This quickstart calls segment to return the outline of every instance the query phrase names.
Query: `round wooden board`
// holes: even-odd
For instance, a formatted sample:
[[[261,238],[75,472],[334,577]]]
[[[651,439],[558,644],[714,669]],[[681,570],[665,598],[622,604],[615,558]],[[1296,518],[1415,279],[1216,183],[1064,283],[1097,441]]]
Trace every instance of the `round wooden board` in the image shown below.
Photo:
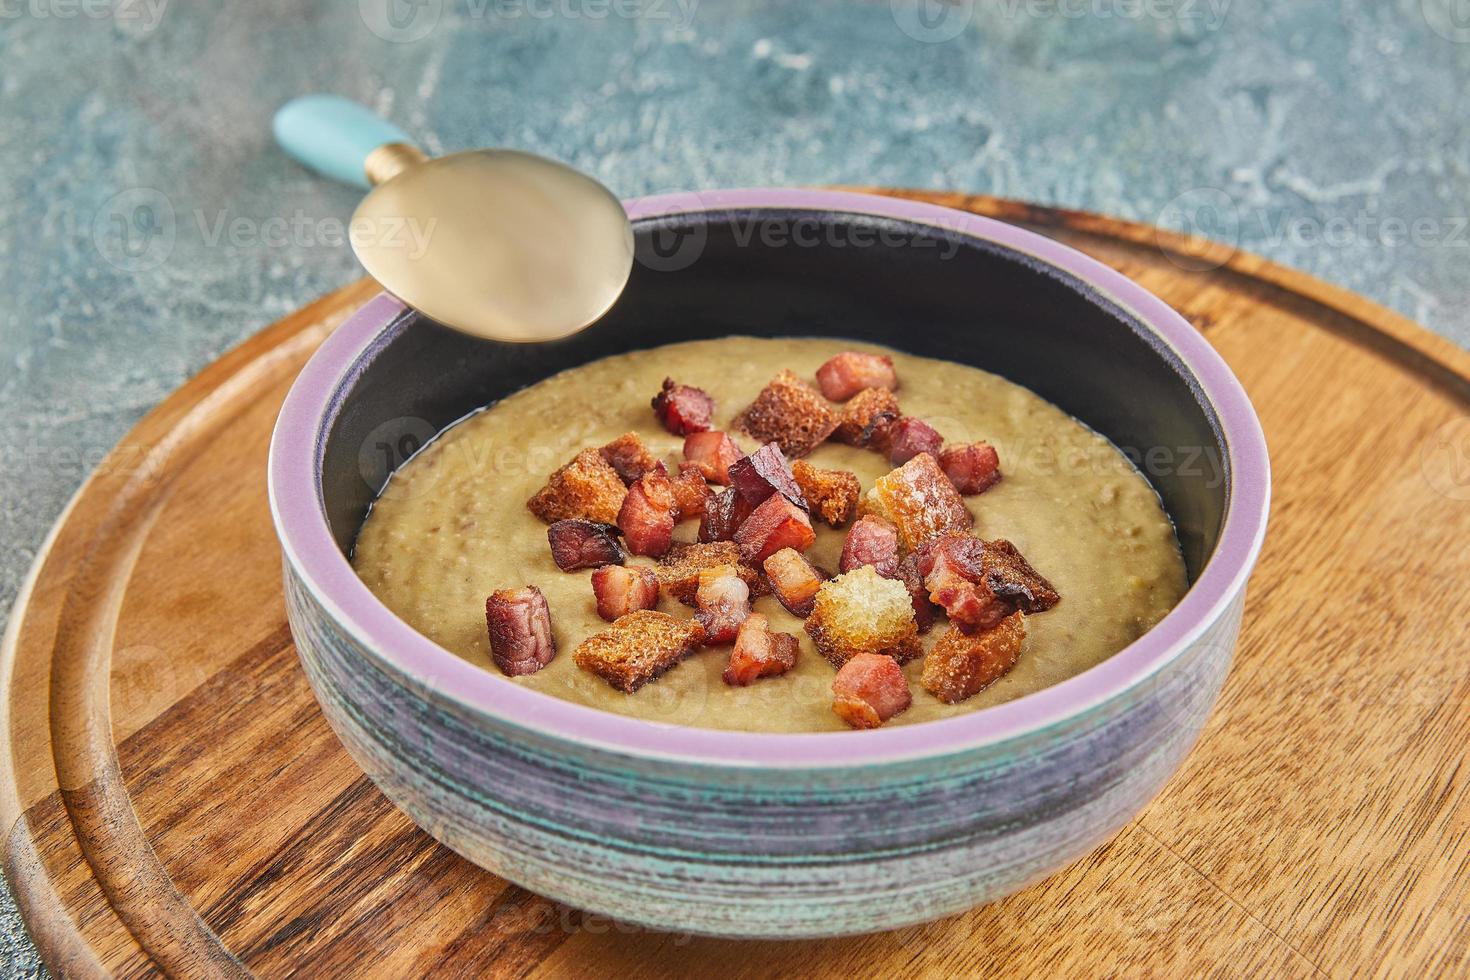
[[[295,372],[325,335],[375,289],[358,282],[275,324],[208,368],[144,419],[80,491],[48,541],[12,618],[3,653],[5,868],[44,959],[57,974],[312,975],[771,975],[898,976],[1002,971],[1019,974],[1463,974],[1470,941],[1469,671],[1465,670],[1470,602],[1470,354],[1361,298],[1245,254],[1117,220],[956,194],[891,191],[1036,227],[1123,270],[1182,311],[1233,365],[1260,411],[1274,460],[1274,520],[1250,593],[1240,651],[1219,706],[1185,766],[1141,816],[1095,853],[1017,896],[929,926],[858,938],[806,943],[736,943],[645,932],[556,906],[469,865],[411,826],[354,767],[323,722],[296,661],[282,607],[279,560],[265,500],[264,461],[273,419]]]

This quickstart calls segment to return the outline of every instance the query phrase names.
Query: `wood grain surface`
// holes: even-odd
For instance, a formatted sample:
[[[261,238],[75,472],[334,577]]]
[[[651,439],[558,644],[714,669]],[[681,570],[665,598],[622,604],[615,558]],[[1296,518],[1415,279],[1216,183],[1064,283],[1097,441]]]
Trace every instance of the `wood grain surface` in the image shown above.
[[[921,928],[818,943],[739,943],[648,932],[557,906],[469,865],[415,829],[354,767],[323,722],[296,661],[281,601],[279,560],[265,500],[264,469],[271,424],[293,375],[324,336],[375,289],[356,283],[271,326],[197,376],[139,424],[77,495],[48,541],[13,615],[0,662],[5,868],[44,959],[58,975],[321,976],[739,976],[1104,975],[1465,976],[1470,969],[1470,639],[1470,354],[1363,299],[1243,253],[1107,218],[947,193],[891,192],[1000,217],[1062,239],[1131,275],[1188,316],[1237,371],[1261,414],[1276,473],[1272,526],[1250,592],[1239,654],[1217,710],[1185,766],[1141,816],[1095,853],[1012,898]]]

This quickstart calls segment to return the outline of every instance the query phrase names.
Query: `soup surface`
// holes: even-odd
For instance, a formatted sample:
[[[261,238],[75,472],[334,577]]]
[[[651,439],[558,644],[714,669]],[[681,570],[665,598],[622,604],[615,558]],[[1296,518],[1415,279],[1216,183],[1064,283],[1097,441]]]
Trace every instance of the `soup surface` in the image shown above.
[[[918,685],[922,659],[906,664],[914,704],[888,724],[909,724],[945,718],[1019,697],[1078,674],[1120,650],[1158,622],[1181,597],[1188,583],[1174,530],[1153,488],[1111,443],[1029,390],[980,369],[845,341],[730,337],[632,352],[577,367],[531,386],[449,428],[393,475],[360,532],[352,563],[369,588],[402,619],[446,649],[493,672],[484,613],[485,599],[494,590],[536,585],[549,602],[558,654],[547,668],[509,682],[600,709],[671,724],[751,731],[846,730],[830,706],[834,669],[817,653],[801,624],[770,595],[753,601],[775,629],[797,634],[802,648],[793,671],[740,688],[721,682],[729,646],[704,648],[631,696],[575,666],[570,653],[583,638],[608,627],[596,614],[589,571],[561,572],[551,558],[544,524],[526,509],[526,501],[574,454],[633,430],[676,471],[683,440],[662,430],[648,403],[666,376],[704,389],[716,399],[715,428],[724,429],[778,371],[788,368],[810,380],[818,366],[840,350],[870,350],[891,355],[900,380],[899,399],[905,414],[923,418],[952,444],[983,440],[998,448],[1004,478],[990,490],[965,499],[980,538],[1009,538],[1063,597],[1054,609],[1027,617],[1030,638],[1014,669],[963,704],[945,705]],[[876,452],[828,442],[806,457],[816,466],[855,472],[865,491],[892,466]],[[806,557],[835,572],[845,533],[813,520],[818,539]],[[658,609],[685,618],[693,610],[664,595]],[[675,540],[693,540],[698,521],[679,524]],[[926,649],[947,629],[942,618],[924,638]],[[743,449],[754,450],[754,440],[736,435]]]

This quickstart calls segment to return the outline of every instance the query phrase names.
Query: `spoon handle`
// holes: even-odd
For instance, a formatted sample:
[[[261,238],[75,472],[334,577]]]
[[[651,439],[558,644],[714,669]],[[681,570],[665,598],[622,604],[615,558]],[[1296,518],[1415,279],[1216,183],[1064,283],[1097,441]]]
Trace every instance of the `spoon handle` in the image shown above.
[[[400,158],[423,160],[423,153],[405,132],[361,104],[337,95],[313,94],[296,98],[282,106],[274,116],[273,129],[276,140],[291,157],[319,173],[345,183],[367,188],[392,174],[369,173],[368,160],[375,150],[388,145],[404,148],[397,154]]]

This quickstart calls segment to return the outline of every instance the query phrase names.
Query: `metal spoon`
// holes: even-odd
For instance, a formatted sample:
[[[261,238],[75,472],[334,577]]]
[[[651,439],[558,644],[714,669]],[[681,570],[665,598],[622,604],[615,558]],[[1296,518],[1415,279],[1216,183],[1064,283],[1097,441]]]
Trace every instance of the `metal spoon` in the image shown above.
[[[561,338],[589,326],[611,307],[627,283],[633,260],[633,234],[620,200],[593,178],[547,158],[512,150],[469,150],[431,159],[401,130],[356,102],[334,95],[308,95],[289,102],[278,111],[272,124],[277,141],[295,159],[328,177],[371,189],[356,210],[348,233],[354,252],[365,268],[385,289],[436,321],[474,336],[502,341],[533,342]]]

